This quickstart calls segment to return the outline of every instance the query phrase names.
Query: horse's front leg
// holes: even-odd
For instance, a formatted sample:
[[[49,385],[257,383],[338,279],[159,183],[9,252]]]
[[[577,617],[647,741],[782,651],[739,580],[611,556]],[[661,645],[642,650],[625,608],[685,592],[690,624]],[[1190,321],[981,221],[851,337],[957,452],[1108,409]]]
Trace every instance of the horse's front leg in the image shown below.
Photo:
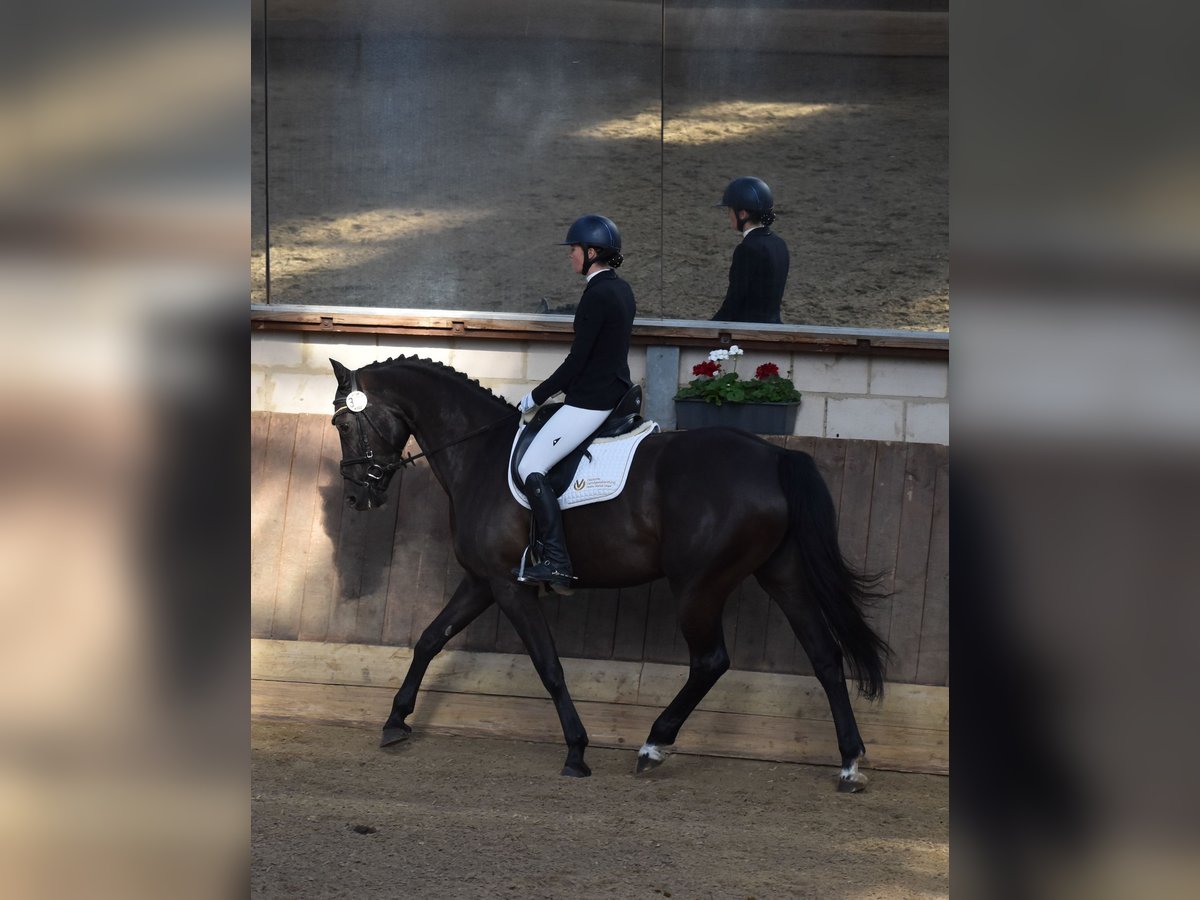
[[[413,659],[403,682],[394,699],[391,712],[383,727],[380,747],[387,747],[405,740],[411,733],[411,727],[404,722],[413,711],[420,684],[431,661],[452,637],[463,630],[495,601],[488,581],[468,574],[462,580],[447,605],[424,631],[414,647]]]
[[[561,662],[548,624],[534,589],[496,578],[493,583],[496,600],[523,642],[543,684],[553,700],[563,731],[568,750],[562,776],[587,777],[592,772],[583,758],[589,739],[568,691]]]

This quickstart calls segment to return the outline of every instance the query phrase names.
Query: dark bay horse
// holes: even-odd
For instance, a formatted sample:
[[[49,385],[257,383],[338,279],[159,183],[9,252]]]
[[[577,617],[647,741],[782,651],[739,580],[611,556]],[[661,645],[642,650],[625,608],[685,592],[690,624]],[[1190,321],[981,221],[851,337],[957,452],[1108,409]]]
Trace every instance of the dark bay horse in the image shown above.
[[[841,757],[840,791],[860,791],[865,781],[857,766],[865,748],[855,721],[843,671],[844,659],[866,698],[882,696],[887,645],[868,625],[861,610],[872,598],[868,583],[845,564],[838,545],[834,506],[827,487],[809,454],[787,450],[739,430],[711,428],[649,435],[638,448],[623,494],[614,500],[573,508],[563,514],[568,547],[581,588],[623,588],[665,577],[678,600],[680,626],[690,653],[690,674],[683,688],[656,720],[638,756],[638,773],[659,765],[686,719],[730,665],[722,628],[722,610],[731,591],[751,573],[785,613],[829,699]],[[360,510],[383,505],[390,476],[407,462],[400,455],[411,434],[449,497],[454,553],[466,573],[448,603],[417,640],[412,661],[383,729],[381,747],[401,742],[412,732],[406,723],[427,667],[448,641],[496,602],[523,642],[559,716],[568,750],[562,775],[589,776],[584,754],[589,740],[569,693],[554,641],[534,587],[518,583],[511,573],[528,540],[530,514],[512,498],[506,479],[507,460],[519,418],[516,408],[452,368],[428,360],[401,358],[372,364],[353,372],[331,359],[337,379],[333,423],[340,433],[347,503]]]

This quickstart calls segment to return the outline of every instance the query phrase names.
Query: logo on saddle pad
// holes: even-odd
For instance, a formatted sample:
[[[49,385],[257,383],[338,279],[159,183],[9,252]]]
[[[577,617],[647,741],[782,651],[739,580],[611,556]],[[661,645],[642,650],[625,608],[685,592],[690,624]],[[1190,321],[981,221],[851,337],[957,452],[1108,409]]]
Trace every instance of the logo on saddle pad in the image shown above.
[[[574,491],[582,491],[586,488],[587,484],[586,478],[574,481],[572,487]]]

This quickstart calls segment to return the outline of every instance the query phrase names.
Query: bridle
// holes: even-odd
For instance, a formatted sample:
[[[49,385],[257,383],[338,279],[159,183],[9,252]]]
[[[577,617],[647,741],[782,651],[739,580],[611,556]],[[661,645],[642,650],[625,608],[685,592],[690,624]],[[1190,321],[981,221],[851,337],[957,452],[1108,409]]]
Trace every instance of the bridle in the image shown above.
[[[416,464],[417,460],[428,457],[450,447],[466,441],[511,420],[512,413],[519,415],[519,411],[514,409],[503,417],[433,449],[405,456],[401,454],[387,461],[378,461],[370,446],[363,421],[375,432],[384,443],[394,447],[379,427],[366,413],[367,406],[366,395],[357,386],[356,373],[352,373],[349,389],[345,395],[335,398],[335,409],[331,422],[336,428],[336,418],[343,412],[351,412],[357,425],[358,456],[342,459],[339,465],[342,477],[351,483],[366,487],[369,491],[384,492],[392,474],[396,471]],[[393,409],[407,427],[410,434],[414,433],[413,424],[400,409]],[[367,464],[362,478],[353,477],[348,470],[363,464]]]

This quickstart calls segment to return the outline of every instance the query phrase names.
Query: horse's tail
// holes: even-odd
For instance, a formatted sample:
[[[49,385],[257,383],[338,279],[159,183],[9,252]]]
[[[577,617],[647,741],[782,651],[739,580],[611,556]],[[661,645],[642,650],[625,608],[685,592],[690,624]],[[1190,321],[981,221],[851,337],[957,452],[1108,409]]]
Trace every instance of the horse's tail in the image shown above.
[[[862,613],[865,607],[884,598],[874,588],[880,578],[858,574],[846,562],[838,545],[836,512],[830,492],[810,454],[786,450],[780,461],[780,475],[789,506],[790,539],[799,548],[803,583],[809,597],[816,601],[833,636],[848,662],[861,694],[870,699],[883,697],[886,660],[892,655],[889,646],[869,625]]]

